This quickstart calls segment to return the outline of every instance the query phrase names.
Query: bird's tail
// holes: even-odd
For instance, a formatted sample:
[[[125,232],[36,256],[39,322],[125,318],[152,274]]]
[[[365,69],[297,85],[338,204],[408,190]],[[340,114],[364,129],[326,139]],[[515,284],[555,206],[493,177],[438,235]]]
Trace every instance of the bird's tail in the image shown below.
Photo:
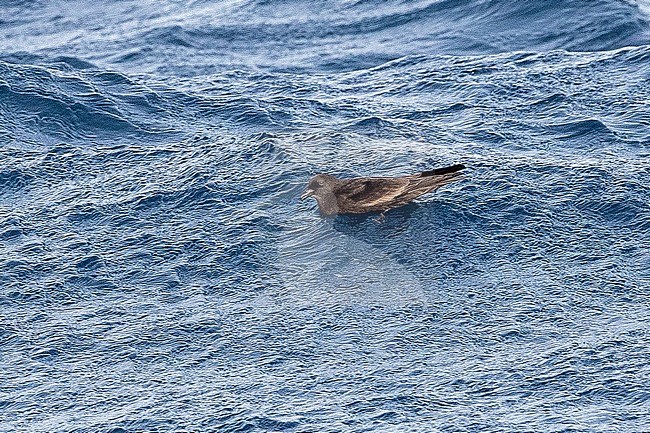
[[[420,177],[424,177],[444,175],[455,173],[466,168],[466,166],[462,164],[457,164],[452,166],[426,171],[420,173]]]
[[[456,165],[423,172],[415,176],[416,183],[423,187],[428,191],[432,191],[450,183],[463,179],[464,177],[460,171],[467,167],[462,164],[456,164]]]

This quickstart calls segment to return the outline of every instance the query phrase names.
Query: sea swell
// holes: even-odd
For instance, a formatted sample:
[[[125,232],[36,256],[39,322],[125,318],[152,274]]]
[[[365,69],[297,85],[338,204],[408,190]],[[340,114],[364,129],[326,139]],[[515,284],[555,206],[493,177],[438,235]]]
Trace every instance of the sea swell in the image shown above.
[[[20,20],[10,20],[0,23],[7,35],[4,46],[0,45],[5,55],[22,51],[49,54],[66,53],[104,65],[112,65],[123,71],[158,72],[168,75],[202,75],[211,70],[253,66],[286,71],[336,71],[367,68],[409,55],[430,54],[475,55],[524,50],[542,52],[559,49],[574,51],[601,51],[646,44],[650,36],[646,3],[608,0],[513,3],[499,0],[431,0],[425,1],[390,3],[371,1],[352,2],[348,1],[329,2],[318,5],[302,1],[272,2],[248,1],[235,4],[196,2],[190,7],[167,1],[155,12],[135,1],[105,4],[83,3],[83,8],[74,7],[79,2],[18,4],[8,7],[7,16],[21,16]]]
[[[0,411],[0,431],[646,431],[650,388],[648,364],[650,261],[645,240],[649,235],[650,53],[647,4],[633,1],[511,2],[482,0],[393,2],[343,1],[325,3],[249,0],[238,2],[52,2],[10,2],[2,7],[0,50]],[[469,167],[463,180],[376,220],[376,215],[321,219],[313,203],[297,200],[308,177],[321,171],[343,176],[400,175],[461,162]]]

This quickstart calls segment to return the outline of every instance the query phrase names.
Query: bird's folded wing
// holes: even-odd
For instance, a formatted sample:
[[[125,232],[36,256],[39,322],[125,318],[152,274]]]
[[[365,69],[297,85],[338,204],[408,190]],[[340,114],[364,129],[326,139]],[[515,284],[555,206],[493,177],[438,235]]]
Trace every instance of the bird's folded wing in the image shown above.
[[[352,179],[341,186],[337,193],[343,200],[353,202],[358,206],[373,207],[391,203],[407,191],[409,184],[409,180],[405,178],[361,178],[359,179]]]

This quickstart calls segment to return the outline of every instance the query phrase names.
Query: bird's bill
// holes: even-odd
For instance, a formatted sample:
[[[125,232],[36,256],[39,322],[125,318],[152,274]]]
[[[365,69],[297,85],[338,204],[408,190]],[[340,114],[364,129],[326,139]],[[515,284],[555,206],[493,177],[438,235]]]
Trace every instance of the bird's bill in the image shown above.
[[[306,189],[300,197],[301,200],[303,200],[313,195],[315,191],[312,189]]]

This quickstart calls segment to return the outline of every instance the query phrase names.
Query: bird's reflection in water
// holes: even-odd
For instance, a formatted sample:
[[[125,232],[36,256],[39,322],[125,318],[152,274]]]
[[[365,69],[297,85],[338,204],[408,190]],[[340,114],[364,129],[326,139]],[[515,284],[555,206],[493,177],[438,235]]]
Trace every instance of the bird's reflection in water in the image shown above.
[[[470,225],[462,221],[460,208],[452,204],[433,201],[430,202],[413,203],[385,212],[383,220],[377,221],[380,214],[372,213],[361,215],[339,215],[333,222],[333,229],[355,240],[369,245],[394,259],[405,266],[418,277],[428,279],[434,278],[448,266],[459,261],[459,256],[471,255],[470,246],[476,243]]]

